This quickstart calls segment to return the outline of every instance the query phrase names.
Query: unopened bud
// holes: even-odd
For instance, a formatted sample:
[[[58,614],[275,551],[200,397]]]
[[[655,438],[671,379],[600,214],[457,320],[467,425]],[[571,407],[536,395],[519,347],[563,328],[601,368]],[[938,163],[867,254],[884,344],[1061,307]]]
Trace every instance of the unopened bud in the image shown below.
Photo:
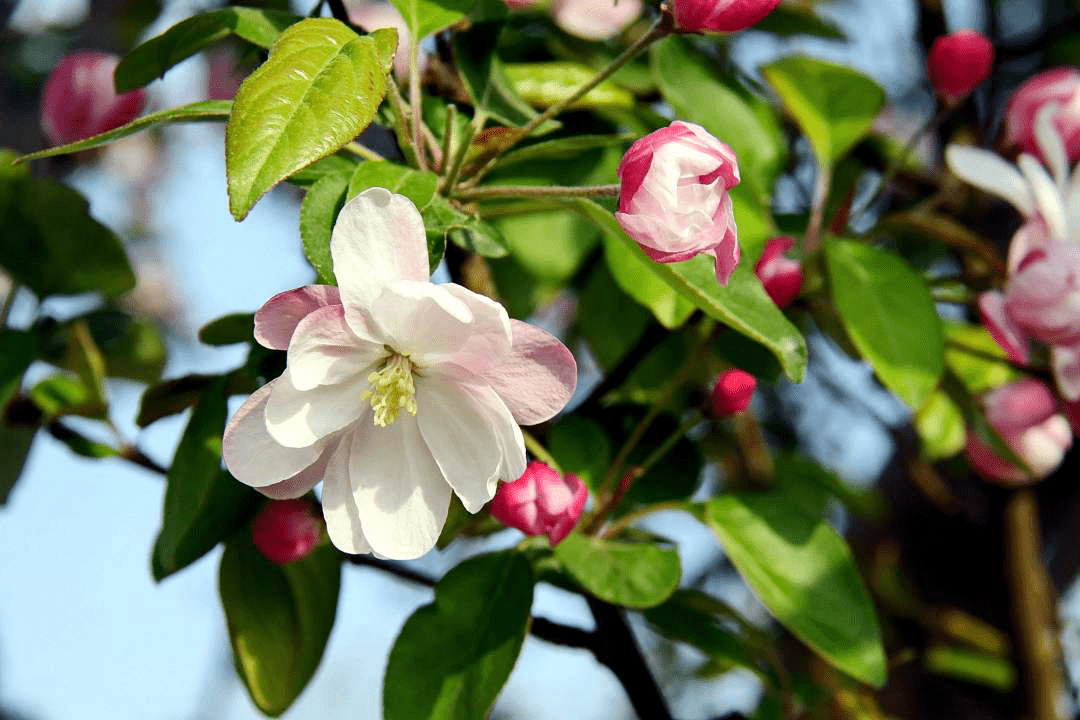
[[[552,546],[557,545],[572,531],[580,518],[588,495],[587,488],[575,474],[561,475],[549,466],[539,461],[532,461],[517,480],[500,485],[490,507],[491,514],[504,525],[518,529],[528,535],[547,535]]]
[[[786,308],[798,295],[801,290],[803,282],[802,265],[800,261],[786,257],[785,253],[793,248],[795,241],[791,236],[779,236],[769,240],[755,268],[755,272],[761,281],[767,294],[780,309]]]
[[[312,552],[321,539],[324,527],[322,518],[316,511],[313,505],[304,498],[268,502],[255,518],[252,533],[254,544],[266,558],[279,565],[285,565],[302,559]]]
[[[94,51],[77,51],[62,58],[46,82],[42,98],[41,113],[42,130],[49,141],[56,144],[66,144],[117,128],[136,118],[141,112],[147,101],[146,91],[140,89],[120,94],[116,94],[113,75],[119,60],[116,56]]]
[[[714,416],[725,417],[743,411],[748,407],[756,387],[757,381],[751,374],[739,369],[732,369],[720,374],[711,393],[711,399]]]

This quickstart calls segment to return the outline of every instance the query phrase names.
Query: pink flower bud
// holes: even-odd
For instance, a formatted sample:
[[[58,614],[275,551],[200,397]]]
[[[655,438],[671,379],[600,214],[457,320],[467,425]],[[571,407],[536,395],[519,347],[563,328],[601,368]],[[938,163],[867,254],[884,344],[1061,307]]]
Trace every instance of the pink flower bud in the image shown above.
[[[491,514],[503,524],[520,530],[528,535],[547,535],[552,546],[557,545],[572,531],[580,518],[588,495],[587,488],[575,474],[568,474],[563,476],[544,463],[534,460],[529,463],[525,471],[516,481],[500,484],[490,506]]]
[[[324,525],[321,515],[317,514],[312,504],[306,498],[272,501],[264,506],[255,519],[252,531],[253,543],[266,558],[279,565],[289,564],[305,557],[314,549],[321,539]]]
[[[1046,383],[1033,379],[1024,379],[985,393],[981,399],[988,421],[1004,441],[1029,468],[1034,478],[996,454],[970,430],[967,437],[966,454],[975,470],[988,478],[1011,485],[1025,484],[1048,475],[1059,466],[1072,442],[1072,434],[1068,420],[1059,411],[1057,401]]]
[[[726,285],[739,260],[740,254],[732,202],[727,192],[740,181],[735,152],[696,124],[677,121],[636,141],[624,156],[618,170],[621,181],[618,222],[652,259],[659,262],[678,262],[702,253],[714,256],[717,279],[722,285]]]
[[[988,77],[993,63],[994,51],[991,42],[978,31],[964,29],[949,35],[938,37],[931,46],[927,59],[927,68],[931,85],[947,105],[955,105],[965,98]]]
[[[567,33],[588,40],[604,40],[612,38],[634,22],[642,14],[643,8],[642,0],[555,0],[552,12],[556,24]]]
[[[673,0],[675,17],[678,27],[683,30],[694,32],[712,31],[717,32],[736,32],[747,28],[759,22],[776,8],[781,0]]]
[[[41,125],[46,138],[53,144],[66,144],[122,126],[137,117],[147,101],[146,91],[140,89],[117,95],[112,74],[120,59],[115,56],[95,51],[77,51],[62,58],[46,81],[41,104]]]
[[[1058,105],[1051,120],[1062,137],[1070,162],[1074,163],[1080,160],[1080,71],[1070,67],[1062,67],[1045,71],[1030,78],[1015,91],[1006,108],[1005,129],[1006,137],[1009,142],[1038,157],[1042,156],[1035,134],[1035,123],[1039,110],[1050,102]]]
[[[795,240],[789,236],[779,236],[769,240],[755,268],[755,272],[761,281],[767,294],[780,309],[786,308],[798,295],[802,287],[803,277],[801,261],[785,257],[785,253],[794,248]]]
[[[732,369],[720,374],[711,393],[711,400],[713,412],[716,417],[725,417],[743,411],[748,407],[757,384],[756,378],[741,369]]]
[[[1019,264],[1005,286],[1004,301],[1004,314],[1020,332],[1029,337],[1054,345],[1071,345],[1080,342],[1080,244],[1056,242],[1032,250]]]

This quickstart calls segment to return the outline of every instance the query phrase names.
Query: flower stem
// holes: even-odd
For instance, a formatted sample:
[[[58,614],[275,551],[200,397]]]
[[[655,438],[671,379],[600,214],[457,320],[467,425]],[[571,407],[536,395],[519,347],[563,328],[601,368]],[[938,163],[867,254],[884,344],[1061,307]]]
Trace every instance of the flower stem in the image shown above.
[[[570,107],[589,92],[643,52],[655,41],[668,35],[673,31],[674,19],[670,13],[665,12],[649,31],[632,44],[606,67],[566,98],[552,105],[524,126],[520,130],[501,152],[490,159],[469,181],[470,185],[474,185],[493,169],[500,155],[531,134],[546,122]]]
[[[559,464],[552,454],[542,445],[536,437],[529,432],[523,430],[522,432],[526,448],[538,459],[551,467],[558,472],[562,473]]]
[[[441,181],[439,191],[444,194],[450,194],[463,166],[468,150],[477,131],[476,123],[474,122],[466,126],[462,137],[459,141],[456,152]],[[478,111],[478,115],[483,114]]]
[[[412,143],[416,151],[417,165],[420,170],[424,171],[428,170],[426,152],[424,151],[421,126],[423,125],[422,114],[422,103],[418,60],[420,48],[419,38],[413,33],[410,49],[409,66],[409,93],[411,112]]]
[[[470,189],[462,189],[452,195],[457,198],[464,200],[475,200],[550,197],[566,198],[585,197],[617,197],[621,186],[617,184],[609,185],[585,186],[488,186]]]
[[[394,115],[395,134],[407,162],[414,166],[418,164],[417,153],[411,134],[411,115],[402,98],[395,83],[391,82],[386,95]]]
[[[438,167],[440,173],[445,173],[447,169],[446,165],[451,161],[451,155],[453,151],[453,143],[455,131],[455,123],[457,115],[457,106],[451,103],[447,108],[446,117],[444,127],[440,161]]]
[[[346,150],[359,157],[365,160],[377,162],[380,161],[385,161],[385,158],[369,148],[357,142],[350,142],[345,147]]]

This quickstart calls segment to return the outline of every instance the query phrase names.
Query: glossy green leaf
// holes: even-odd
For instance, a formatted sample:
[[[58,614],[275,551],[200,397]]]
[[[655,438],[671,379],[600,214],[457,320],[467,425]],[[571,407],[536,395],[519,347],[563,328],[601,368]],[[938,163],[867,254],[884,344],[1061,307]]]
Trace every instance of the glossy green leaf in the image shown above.
[[[386,720],[476,720],[487,717],[496,698],[510,674],[528,630],[534,583],[532,568],[524,556],[513,550],[470,558],[448,572],[437,584],[433,603],[419,609],[406,621],[389,655],[383,690],[383,715]]]
[[[880,86],[869,77],[847,66],[805,56],[793,56],[783,58],[761,68],[761,72],[808,139],[821,165],[830,168],[857,143],[868,134],[875,119],[885,104],[886,96]]]
[[[56,181],[26,176],[9,176],[0,180],[0,268],[40,297],[98,291],[111,297],[134,288],[135,277],[121,243],[110,230],[90,216],[88,202],[76,191]]]
[[[71,143],[28,154],[19,158],[20,162],[90,150],[158,125],[186,122],[224,122],[229,116],[232,104],[229,100],[209,100],[197,102],[144,115],[118,128]]]
[[[679,327],[689,318],[696,308],[693,302],[682,295],[670,284],[656,274],[650,266],[641,262],[639,257],[629,246],[622,242],[611,232],[603,235],[604,254],[609,270],[621,289],[643,306],[647,307],[664,327],[671,329]]]
[[[107,408],[99,393],[82,379],[68,375],[57,374],[46,378],[38,382],[29,390],[28,395],[47,420],[66,415],[75,415],[97,419],[104,419],[107,414]]]
[[[366,162],[357,166],[350,180],[347,197],[351,199],[364,190],[374,187],[381,187],[406,197],[419,209],[425,208],[434,196],[439,178],[432,172],[420,171],[390,162]]]
[[[300,232],[305,256],[316,271],[318,283],[336,284],[330,248],[332,230],[338,214],[346,201],[349,184],[353,173],[352,168],[341,172],[328,173],[314,183],[305,194],[300,211]]]
[[[164,75],[167,70],[209,46],[230,37],[238,37],[261,48],[269,48],[285,28],[301,19],[290,13],[246,7],[228,7],[187,18],[131,50],[116,67],[114,75],[117,92],[124,92],[143,86]]]
[[[223,346],[242,343],[250,343],[254,336],[254,318],[252,313],[233,313],[216,319],[203,326],[198,333],[199,339],[202,343],[213,346]]]
[[[569,280],[597,245],[599,236],[595,228],[581,218],[569,212],[554,210],[498,219],[492,222],[505,239],[511,255],[534,276],[541,279],[561,283]]]
[[[577,415],[567,415],[551,427],[547,439],[547,447],[559,464],[561,471],[566,474],[572,473],[578,476],[591,491],[596,492],[611,459],[612,450],[610,441],[602,427],[593,420]]]
[[[699,124],[734,150],[737,156],[743,181],[751,185],[759,196],[770,198],[774,183],[785,163],[787,142],[779,123],[765,104],[719,76],[715,71],[716,63],[695,50],[685,38],[671,37],[654,46],[651,55],[652,68],[663,97],[674,108],[677,118]]]
[[[536,116],[536,112],[523,98],[519,96],[495,52],[503,24],[499,22],[480,22],[472,26],[467,32],[454,34],[454,50],[461,78],[475,108],[508,127],[520,127]]]
[[[746,582],[774,617],[828,662],[857,679],[880,688],[886,680],[885,655],[875,609],[846,542],[819,516],[807,513],[799,501],[787,495],[775,493],[746,493],[716,497],[693,510],[717,535],[726,554]]]
[[[277,717],[286,711],[307,685],[321,661],[335,619],[341,582],[341,557],[333,547],[325,544],[298,562],[279,566],[266,559],[254,546],[246,534],[239,534],[226,543],[219,570],[219,588],[237,670],[256,706],[266,715]]]
[[[358,135],[372,121],[386,91],[387,73],[382,52],[373,36],[361,37],[336,19],[320,18],[303,20],[283,31],[272,47],[267,62],[251,73],[238,90],[226,129],[226,164],[231,213],[241,220],[259,198],[274,185],[304,167],[337,151]]]
[[[616,605],[633,608],[649,608],[664,602],[677,588],[682,573],[678,554],[674,549],[664,548],[652,543],[631,543],[610,541],[573,532],[554,548],[555,557],[564,571],[590,593],[600,599]]]
[[[7,502],[17,481],[21,474],[30,451],[38,428],[32,425],[17,425],[9,424],[0,416],[0,508]]]
[[[299,187],[309,188],[327,175],[345,173],[349,177],[361,161],[353,155],[347,155],[343,151],[326,157],[304,168],[289,176],[288,182]]]
[[[591,221],[610,238],[617,240],[630,249],[641,263],[708,315],[766,347],[777,357],[789,378],[796,382],[802,381],[807,361],[807,351],[804,338],[768,297],[752,269],[741,262],[726,289],[718,284],[711,256],[700,256],[683,262],[665,264],[652,261],[622,229],[612,214],[596,203],[579,200],[566,203]]]
[[[464,18],[477,4],[477,0],[390,0],[401,14],[407,26],[416,38],[423,38],[435,32],[446,28]]]
[[[1010,365],[1007,354],[982,325],[961,325],[953,323],[943,323],[944,334],[947,342],[944,353],[946,366],[964,385],[973,396],[989,390],[1023,378],[1023,373]]]
[[[435,268],[445,252],[445,244],[448,240],[472,252],[488,257],[505,257],[508,253],[507,242],[499,228],[475,216],[462,212],[441,196],[437,195],[421,210],[428,238],[429,263]]]
[[[942,390],[934,390],[925,399],[922,406],[914,413],[914,425],[923,443],[923,452],[931,459],[935,460],[950,457],[962,451],[965,446],[967,430],[963,410]]]
[[[940,379],[944,370],[944,342],[942,326],[929,291],[921,277],[900,257],[865,244],[831,238],[826,245],[826,261],[834,302],[849,337],[862,356],[871,363],[883,384],[899,396],[910,408],[918,409]]]
[[[596,69],[570,62],[553,61],[538,63],[509,63],[505,65],[506,75],[517,94],[528,103],[541,108],[546,108],[566,100],[596,75]],[[601,83],[570,105],[569,109],[581,109],[634,108],[635,99],[632,93],[622,88],[609,79]]]
[[[152,567],[155,580],[160,580],[194,562],[246,522],[255,506],[257,495],[221,469],[221,446],[226,417],[226,379],[222,377],[215,380],[202,394],[182,435],[167,475],[162,527],[153,550]]]
[[[697,590],[678,590],[664,603],[644,611],[643,616],[658,632],[671,640],[688,644],[697,648],[711,659],[723,661],[733,666],[741,666],[756,669],[753,654],[748,648],[745,640],[712,611],[717,601]]]

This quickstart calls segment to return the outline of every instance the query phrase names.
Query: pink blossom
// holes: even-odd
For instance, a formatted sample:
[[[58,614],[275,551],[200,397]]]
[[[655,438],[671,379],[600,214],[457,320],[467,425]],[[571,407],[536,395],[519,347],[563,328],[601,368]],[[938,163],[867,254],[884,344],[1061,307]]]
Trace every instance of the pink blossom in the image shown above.
[[[1070,162],[1074,163],[1080,160],[1080,72],[1071,67],[1061,67],[1044,71],[1030,78],[1015,91],[1006,108],[1005,131],[1007,140],[1027,152],[1042,157],[1041,148],[1036,136],[1036,120],[1038,113],[1045,105],[1056,105],[1052,115],[1053,124],[1062,138]]]
[[[641,16],[643,9],[642,0],[555,0],[552,12],[556,24],[567,33],[587,40],[605,40],[613,37],[622,31]]]
[[[725,417],[745,410],[749,405],[758,381],[751,374],[739,369],[733,369],[722,373],[718,377],[711,394],[711,403],[714,415],[718,417]]]
[[[1027,483],[1047,476],[1059,466],[1072,442],[1072,434],[1068,420],[1059,411],[1057,400],[1047,385],[1041,381],[1029,378],[989,391],[980,398],[988,421],[1008,446],[1026,464],[1030,474],[1000,457],[972,431],[968,433],[966,449],[967,457],[977,471],[988,478],[1012,485]]]
[[[116,94],[113,75],[120,58],[106,53],[85,50],[71,53],[61,59],[46,82],[41,103],[41,124],[44,135],[53,144],[66,144],[117,128],[136,118],[141,112],[147,101],[146,91],[140,89],[120,94]]]
[[[304,498],[296,498],[285,500],[275,500],[265,505],[256,517],[252,529],[252,538],[255,545],[266,558],[277,564],[284,565],[297,561],[307,556],[317,545],[322,536],[324,524],[321,517],[317,515],[311,502]]]
[[[695,32],[713,31],[718,32],[736,32],[747,28],[761,21],[779,5],[780,0],[673,0],[676,22],[680,29]]]
[[[677,121],[636,141],[624,156],[618,170],[621,181],[618,222],[652,259],[659,262],[678,262],[702,253],[714,256],[717,279],[722,285],[726,285],[738,262],[740,255],[732,203],[728,191],[740,181],[735,152],[696,124]]]
[[[769,240],[755,268],[755,272],[761,281],[767,294],[780,309],[786,308],[798,295],[804,282],[801,262],[784,255],[794,247],[795,239],[789,236],[779,236]]]
[[[967,29],[936,38],[930,49],[927,59],[927,68],[931,85],[947,105],[955,105],[965,98],[988,77],[992,67],[994,56],[993,46],[987,38],[977,31]]]
[[[518,479],[501,485],[498,489],[490,507],[491,514],[503,524],[520,530],[528,535],[547,535],[552,546],[557,545],[572,531],[580,518],[588,495],[587,488],[575,474],[562,475],[544,463],[534,460],[529,463],[524,472]]]
[[[568,402],[576,383],[576,363],[562,342],[536,327],[510,319],[502,305],[458,285],[430,283],[424,222],[408,198],[373,187],[347,202],[339,214],[331,236],[331,254],[338,287],[308,286],[273,296],[255,315],[255,339],[268,348],[288,351],[285,373],[253,393],[228,423],[223,442],[223,459],[233,476],[275,499],[299,497],[323,480],[322,505],[328,533],[333,544],[347,553],[372,553],[404,560],[421,556],[434,546],[447,516],[451,493],[456,494],[469,512],[478,512],[494,495],[499,481],[517,478],[526,468],[524,442],[518,423],[535,424],[553,417]]]

